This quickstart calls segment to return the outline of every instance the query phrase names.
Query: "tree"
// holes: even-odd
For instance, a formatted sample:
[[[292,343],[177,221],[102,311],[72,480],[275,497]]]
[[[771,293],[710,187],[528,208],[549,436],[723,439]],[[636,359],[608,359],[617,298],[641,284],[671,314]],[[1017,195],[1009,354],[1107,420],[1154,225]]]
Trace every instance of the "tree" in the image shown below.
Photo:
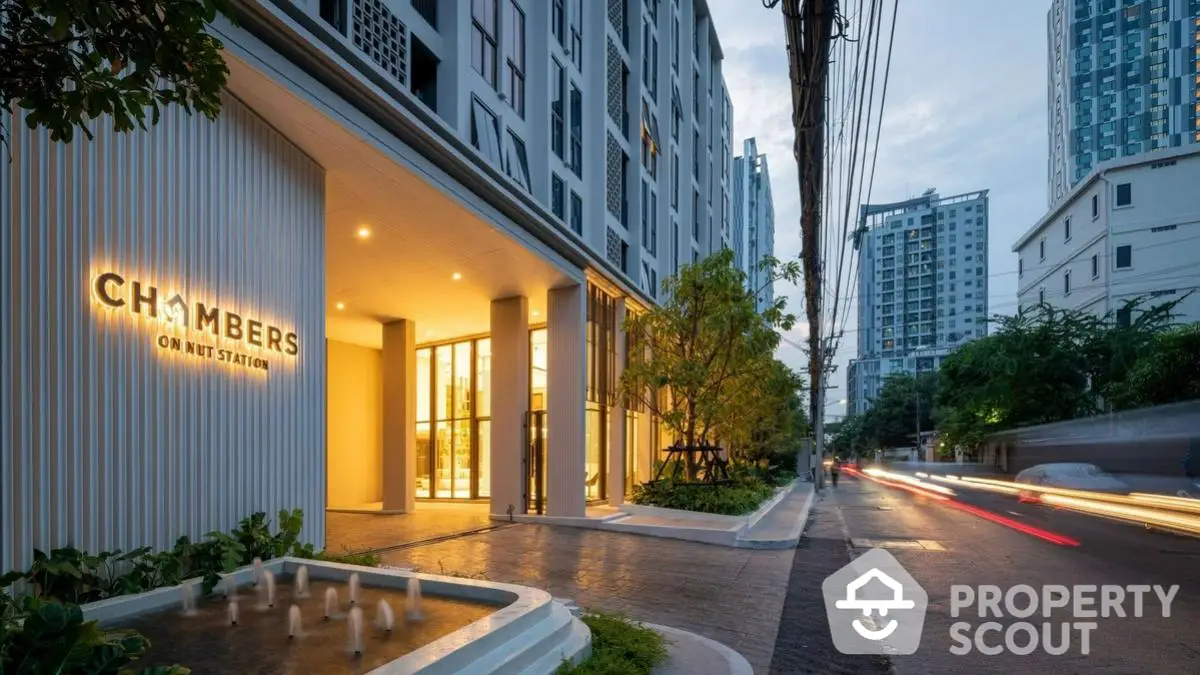
[[[229,71],[221,55],[222,42],[205,31],[218,14],[230,16],[230,0],[0,0],[4,29],[0,34],[0,93],[7,110],[15,103],[27,112],[24,119],[29,128],[45,127],[55,141],[71,141],[77,127],[91,139],[90,121],[109,114],[114,130],[121,132],[146,127],[147,113],[151,124],[158,123],[163,107],[177,105],[215,120]],[[7,140],[9,131],[0,126],[0,140]]]
[[[1200,321],[1173,328],[1154,336],[1151,350],[1136,361],[1128,371],[1124,379],[1109,386],[1107,390],[1112,403],[1117,410],[1165,404],[1196,399],[1200,399]]]
[[[710,444],[719,439],[749,443],[746,425],[736,417],[751,414],[757,418],[766,413],[751,408],[779,405],[789,377],[775,363],[772,355],[779,342],[778,330],[790,329],[796,319],[785,312],[785,300],[779,297],[759,314],[755,300],[761,289],[746,289],[744,274],[733,266],[732,251],[724,250],[692,265],[686,265],[662,283],[667,300],[644,313],[629,316],[626,325],[633,349],[621,383],[623,393],[644,404],[689,447]],[[767,260],[768,283],[778,279],[794,280],[799,274],[798,264]],[[688,465],[689,476],[694,478],[694,467]]]
[[[919,414],[921,431],[933,431],[933,411],[937,381],[934,373],[923,373],[918,376],[907,374],[897,374],[888,377],[863,419],[863,430],[874,444],[884,447],[913,446],[917,444],[915,440]]]

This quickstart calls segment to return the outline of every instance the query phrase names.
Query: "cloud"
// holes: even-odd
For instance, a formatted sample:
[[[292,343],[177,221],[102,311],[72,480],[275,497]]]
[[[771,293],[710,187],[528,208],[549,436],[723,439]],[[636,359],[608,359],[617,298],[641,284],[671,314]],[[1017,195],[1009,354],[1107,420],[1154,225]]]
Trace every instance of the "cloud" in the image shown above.
[[[919,3],[900,3],[871,202],[882,203],[901,200],[935,186],[943,196],[983,189],[990,190],[989,311],[1013,312],[1016,298],[1016,260],[1010,245],[1044,213],[1046,205],[1046,3],[964,2],[960,0],[924,0]],[[798,177],[792,150],[791,93],[781,9],[767,10],[756,0],[708,0],[725,56],[723,70],[734,108],[735,138],[754,137],[768,158],[776,216],[776,256],[793,259],[800,253]],[[846,366],[857,350],[857,311],[852,302],[835,362],[839,367],[832,383],[844,389]],[[801,288],[783,284],[775,289],[803,321],[786,338],[806,345]],[[779,357],[798,371],[807,370],[804,353],[786,344],[780,347]],[[877,76],[876,111],[880,96],[884,61],[881,57]],[[888,31],[892,5],[885,1],[884,31]]]

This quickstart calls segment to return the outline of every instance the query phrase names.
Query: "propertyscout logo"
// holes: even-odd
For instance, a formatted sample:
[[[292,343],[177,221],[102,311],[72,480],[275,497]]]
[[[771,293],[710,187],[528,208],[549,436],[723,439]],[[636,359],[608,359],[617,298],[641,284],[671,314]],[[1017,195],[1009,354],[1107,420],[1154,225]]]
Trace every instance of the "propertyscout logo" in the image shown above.
[[[950,591],[950,617],[958,620],[949,627],[950,653],[961,656],[976,653],[990,656],[1005,653],[1027,655],[1039,650],[1057,656],[1071,651],[1089,655],[1098,624],[1092,618],[1135,618],[1158,615],[1168,619],[1179,585],[1047,585],[1040,588],[1020,584],[1006,589],[993,585],[952,585]],[[875,548],[854,560],[824,580],[823,593],[834,647],[846,654],[911,655],[920,647],[928,598],[926,592],[887,550]],[[1020,619],[1002,623],[998,619]]]
[[[874,548],[847,564],[824,581],[822,588],[834,646],[843,654],[913,654],[920,645],[928,599],[926,593],[909,573],[884,549]]]

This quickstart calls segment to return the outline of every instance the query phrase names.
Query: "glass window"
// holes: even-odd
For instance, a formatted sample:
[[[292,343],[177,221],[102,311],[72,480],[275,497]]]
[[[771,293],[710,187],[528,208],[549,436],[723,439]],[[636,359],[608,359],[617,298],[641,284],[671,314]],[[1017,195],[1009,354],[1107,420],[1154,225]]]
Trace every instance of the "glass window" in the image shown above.
[[[1119,269],[1127,268],[1131,267],[1131,245],[1121,245],[1116,248],[1116,268]]]
[[[477,495],[482,498],[490,497],[490,420],[479,420],[477,424],[478,453],[477,486]]]
[[[435,417],[439,420],[448,419],[453,408],[453,354],[451,345],[442,345],[435,348],[435,385],[436,389],[435,404]]]
[[[502,166],[500,151],[498,120],[495,115],[482,104],[477,98],[473,98],[472,111],[471,144],[488,160],[497,166]]]
[[[472,342],[462,342],[454,345],[454,401],[452,410],[454,419],[471,418],[472,387]]]
[[[531,392],[530,409],[535,411],[546,410],[547,376],[548,357],[547,352],[547,332],[545,328],[532,330],[530,334],[531,352]]]
[[[605,478],[602,474],[606,463],[604,459],[605,444],[604,411],[597,404],[588,404],[585,421],[585,443],[586,447],[585,464],[585,488],[587,500],[603,499]]]
[[[562,160],[565,156],[565,142],[566,86],[565,69],[557,59],[552,59],[551,78],[551,134],[552,152]]]
[[[1116,206],[1126,206],[1131,204],[1131,183],[1123,183],[1116,186]]]
[[[563,181],[556,173],[552,173],[551,194],[551,205],[553,214],[561,220],[565,220],[565,186]]]
[[[507,160],[508,168],[508,174],[523,188],[527,191],[531,189],[525,144],[511,130],[508,135],[509,143]]]
[[[506,57],[506,77],[504,83],[504,93],[513,109],[520,117],[524,118],[525,108],[525,16],[514,0],[509,0],[506,6],[505,25],[507,50]]]
[[[481,418],[490,417],[490,386],[491,360],[490,339],[486,338],[476,341],[476,382],[475,415]]]
[[[578,234],[582,234],[583,226],[583,214],[582,199],[573,189],[570,193],[570,224],[573,230]]]
[[[495,88],[497,79],[496,62],[497,4],[496,0],[472,0],[472,64],[475,69],[491,87]]]

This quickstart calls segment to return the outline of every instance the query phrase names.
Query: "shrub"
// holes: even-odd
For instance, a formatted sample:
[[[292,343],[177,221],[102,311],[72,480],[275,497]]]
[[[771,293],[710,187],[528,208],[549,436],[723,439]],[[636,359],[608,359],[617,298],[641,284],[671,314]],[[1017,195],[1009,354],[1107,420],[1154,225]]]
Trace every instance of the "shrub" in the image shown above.
[[[617,615],[590,613],[581,618],[592,632],[592,654],[578,665],[565,664],[558,669],[557,675],[649,675],[657,667],[666,661],[668,654],[664,638],[655,631]]]
[[[774,491],[772,486],[756,478],[743,477],[730,484],[707,485],[682,483],[669,479],[664,479],[639,485],[634,488],[632,502],[638,504],[724,515],[743,515],[754,511],[765,500],[771,497]]]

